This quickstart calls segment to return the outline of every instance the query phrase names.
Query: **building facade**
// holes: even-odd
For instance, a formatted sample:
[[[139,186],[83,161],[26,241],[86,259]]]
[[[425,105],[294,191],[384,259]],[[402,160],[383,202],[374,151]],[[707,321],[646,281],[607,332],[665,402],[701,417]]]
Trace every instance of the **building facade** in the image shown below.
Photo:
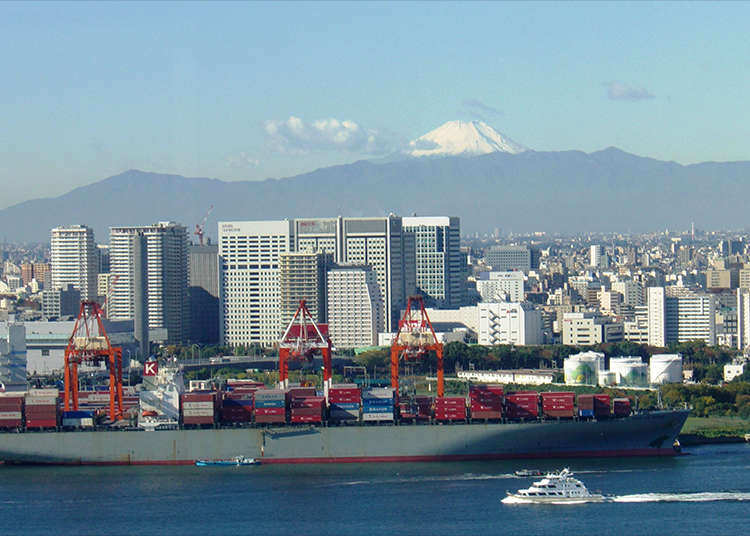
[[[51,232],[51,283],[53,288],[62,288],[67,285],[71,285],[80,291],[82,300],[95,300],[97,296],[97,255],[93,229],[83,225],[70,226],[53,228]]]
[[[685,289],[668,296],[664,287],[648,287],[648,315],[649,345],[663,347],[674,342],[685,342],[699,340],[705,341],[707,345],[712,346],[716,344],[716,321],[715,317],[716,309],[715,299],[714,295],[700,294]]]
[[[304,251],[300,252],[284,252],[279,255],[280,289],[280,302],[282,326],[286,327],[292,319],[299,306],[301,300],[305,300],[306,306],[312,317],[317,322],[326,322],[326,262],[327,254],[322,252]]]
[[[177,344],[187,342],[189,334],[188,287],[188,240],[186,227],[173,222],[160,222],[151,226],[119,227],[110,227],[110,303],[108,307],[109,318],[113,320],[135,320],[136,338],[141,337],[149,341],[167,344]],[[148,334],[139,334],[145,328]]]
[[[336,348],[350,348],[363,347],[377,344],[378,334],[384,329],[385,317],[376,272],[368,265],[339,266],[328,271],[327,280],[327,303],[329,334]]]
[[[533,345],[542,344],[543,340],[542,321],[541,311],[535,309],[532,305],[523,303],[494,303],[482,302],[478,304],[479,322],[478,342],[482,345],[497,345],[502,344],[525,345]]]
[[[219,336],[218,245],[210,244],[208,245],[190,245],[188,249],[188,297],[190,316],[190,342],[202,344],[217,344],[220,340]]]
[[[483,301],[492,302],[498,302],[502,301],[518,303],[524,301],[524,274],[520,271],[516,271],[502,272],[493,271],[489,272],[481,272],[476,282],[477,289]]]
[[[532,265],[532,253],[529,247],[523,246],[492,246],[486,251],[485,258],[485,263],[492,267],[492,271],[510,271],[519,270],[525,272],[531,271]]]
[[[466,269],[460,249],[460,219],[456,217],[414,217],[402,218],[404,231],[409,234],[413,235],[415,244],[416,284],[417,289],[424,297],[428,304],[444,308],[454,308],[463,304],[465,287],[464,282]]]
[[[593,312],[572,312],[563,314],[562,337],[562,343],[565,345],[578,346],[584,346],[597,344],[605,342],[621,342],[624,338],[624,329],[621,323],[611,321],[608,317],[603,316]]]

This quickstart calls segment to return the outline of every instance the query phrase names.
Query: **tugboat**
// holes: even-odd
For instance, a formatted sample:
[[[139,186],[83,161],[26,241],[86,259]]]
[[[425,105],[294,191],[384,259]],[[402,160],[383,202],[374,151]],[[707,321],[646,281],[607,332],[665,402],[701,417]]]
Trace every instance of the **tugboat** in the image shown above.
[[[535,503],[548,504],[577,504],[589,502],[604,502],[607,498],[603,495],[590,493],[581,481],[572,477],[573,474],[567,467],[559,472],[547,474],[542,480],[535,482],[528,488],[519,490],[515,493],[507,492],[507,496],[501,500],[505,504],[531,504]]]
[[[260,462],[254,458],[252,458],[241,456],[236,456],[230,459],[216,460],[196,460],[195,465],[200,467],[211,466],[233,466],[256,465],[260,464]]]

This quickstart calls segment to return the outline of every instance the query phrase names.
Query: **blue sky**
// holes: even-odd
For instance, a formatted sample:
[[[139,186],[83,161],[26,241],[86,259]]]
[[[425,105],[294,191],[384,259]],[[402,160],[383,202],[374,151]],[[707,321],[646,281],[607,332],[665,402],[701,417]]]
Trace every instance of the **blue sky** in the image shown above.
[[[750,48],[747,34],[749,3],[541,3],[185,3],[4,3],[0,3],[0,185],[0,208],[36,197],[53,196],[131,168],[234,180],[289,176],[321,167],[381,156],[452,119],[482,119],[523,145],[536,150],[598,150],[612,145],[645,156],[685,163],[750,159],[750,105]]]

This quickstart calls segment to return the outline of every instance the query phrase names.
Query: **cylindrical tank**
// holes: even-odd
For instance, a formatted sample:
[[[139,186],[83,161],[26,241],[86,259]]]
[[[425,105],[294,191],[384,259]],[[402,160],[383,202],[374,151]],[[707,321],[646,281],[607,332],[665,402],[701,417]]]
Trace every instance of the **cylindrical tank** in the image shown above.
[[[596,352],[585,352],[573,355],[564,360],[564,369],[565,383],[569,385],[597,385],[599,373],[603,368],[604,354]]]
[[[682,356],[679,354],[656,354],[651,356],[649,371],[650,373],[650,383],[655,385],[667,383],[682,383]]]
[[[612,386],[617,384],[617,374],[613,371],[599,371],[598,382],[598,386]]]
[[[616,357],[610,358],[610,371],[616,373],[617,377],[617,381],[619,385],[633,387],[648,387],[648,365],[642,362],[641,357],[625,356],[627,357]]]

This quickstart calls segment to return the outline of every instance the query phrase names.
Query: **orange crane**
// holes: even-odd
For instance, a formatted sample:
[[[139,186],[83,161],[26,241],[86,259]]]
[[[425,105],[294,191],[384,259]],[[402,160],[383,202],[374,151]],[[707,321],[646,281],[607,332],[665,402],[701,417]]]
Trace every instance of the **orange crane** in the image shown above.
[[[195,228],[194,235],[198,236],[200,245],[203,245],[204,227],[210,214],[213,211],[214,205],[210,205],[210,206],[206,214],[202,220],[200,224],[196,224]]]
[[[102,321],[103,313],[102,309],[96,301],[82,301],[77,319],[71,336],[64,353],[64,411],[78,410],[78,369],[81,364],[99,366],[103,361],[109,370],[109,392],[110,396],[109,413],[110,420],[114,422],[123,418],[122,368],[122,348],[112,346]]]
[[[420,359],[426,356],[432,350],[437,354],[437,397],[444,397],[444,391],[443,344],[439,342],[426,312],[422,296],[409,296],[403,317],[399,322],[398,330],[391,347],[391,384],[398,396],[399,382],[399,363],[401,359],[405,361]]]
[[[290,360],[312,360],[314,355],[318,353],[322,355],[324,368],[323,385],[326,398],[332,382],[332,343],[328,335],[328,324],[315,322],[306,306],[305,300],[301,300],[295,313],[279,343],[279,384],[281,389],[288,388],[288,372]]]

